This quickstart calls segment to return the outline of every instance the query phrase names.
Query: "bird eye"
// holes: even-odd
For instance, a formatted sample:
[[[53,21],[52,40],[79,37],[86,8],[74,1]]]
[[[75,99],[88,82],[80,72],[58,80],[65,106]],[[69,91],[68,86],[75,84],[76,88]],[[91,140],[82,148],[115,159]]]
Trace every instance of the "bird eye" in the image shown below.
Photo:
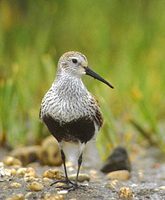
[[[75,64],[78,62],[77,59],[72,59],[72,62]]]

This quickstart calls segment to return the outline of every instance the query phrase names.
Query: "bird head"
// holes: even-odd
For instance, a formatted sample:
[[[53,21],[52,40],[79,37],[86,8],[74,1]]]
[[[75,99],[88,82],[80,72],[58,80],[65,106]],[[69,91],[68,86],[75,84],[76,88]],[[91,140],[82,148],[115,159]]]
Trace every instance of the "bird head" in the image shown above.
[[[88,75],[104,83],[110,87],[113,88],[113,87],[109,82],[104,79],[99,75],[88,67],[88,62],[86,56],[79,52],[70,51],[63,54],[60,58],[58,64],[58,71],[62,74],[66,74],[72,76],[80,77],[84,75]]]

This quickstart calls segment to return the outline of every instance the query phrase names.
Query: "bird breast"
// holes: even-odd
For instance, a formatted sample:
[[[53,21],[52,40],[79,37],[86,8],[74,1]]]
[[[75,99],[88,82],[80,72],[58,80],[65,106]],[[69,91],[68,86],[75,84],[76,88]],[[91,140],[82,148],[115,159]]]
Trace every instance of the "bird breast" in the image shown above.
[[[41,107],[41,118],[46,114],[48,114],[53,117],[53,118],[62,122],[70,122],[70,121],[84,117],[88,117],[92,119],[95,116],[99,109],[97,104],[95,100],[85,87],[82,82],[79,81],[79,79],[76,83],[74,79],[74,82],[68,81],[67,82],[63,81],[62,84],[56,83],[54,83],[43,99]]]

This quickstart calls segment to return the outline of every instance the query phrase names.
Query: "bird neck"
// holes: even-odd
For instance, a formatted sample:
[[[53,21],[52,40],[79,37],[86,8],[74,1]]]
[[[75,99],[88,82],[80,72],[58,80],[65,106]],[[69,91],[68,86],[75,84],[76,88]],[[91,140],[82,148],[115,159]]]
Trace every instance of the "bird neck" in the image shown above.
[[[66,96],[79,95],[85,95],[89,94],[89,93],[85,86],[80,77],[76,76],[71,76],[68,74],[64,74],[60,75],[58,74],[52,86],[53,86],[53,87],[60,95],[65,94]]]

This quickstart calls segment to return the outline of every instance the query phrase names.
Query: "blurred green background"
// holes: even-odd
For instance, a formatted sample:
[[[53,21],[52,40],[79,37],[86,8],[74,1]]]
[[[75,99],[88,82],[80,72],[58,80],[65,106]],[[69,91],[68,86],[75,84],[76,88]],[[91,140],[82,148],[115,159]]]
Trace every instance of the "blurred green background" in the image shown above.
[[[41,99],[51,84],[55,76],[57,62],[60,56],[65,52],[71,50],[77,50],[83,53],[87,56],[90,66],[97,72],[108,80],[115,86],[114,90],[109,89],[108,87],[88,77],[83,79],[89,89],[99,100],[104,117],[104,125],[98,137],[98,146],[102,157],[112,147],[119,145],[124,145],[130,148],[136,144],[157,146],[160,150],[165,151],[165,136],[164,132],[165,110],[165,0],[103,0],[85,0],[81,1],[77,0],[1,0],[0,3],[0,140],[2,145],[7,141],[13,145],[22,145],[26,144],[39,143],[48,133],[39,120],[38,115]]]

